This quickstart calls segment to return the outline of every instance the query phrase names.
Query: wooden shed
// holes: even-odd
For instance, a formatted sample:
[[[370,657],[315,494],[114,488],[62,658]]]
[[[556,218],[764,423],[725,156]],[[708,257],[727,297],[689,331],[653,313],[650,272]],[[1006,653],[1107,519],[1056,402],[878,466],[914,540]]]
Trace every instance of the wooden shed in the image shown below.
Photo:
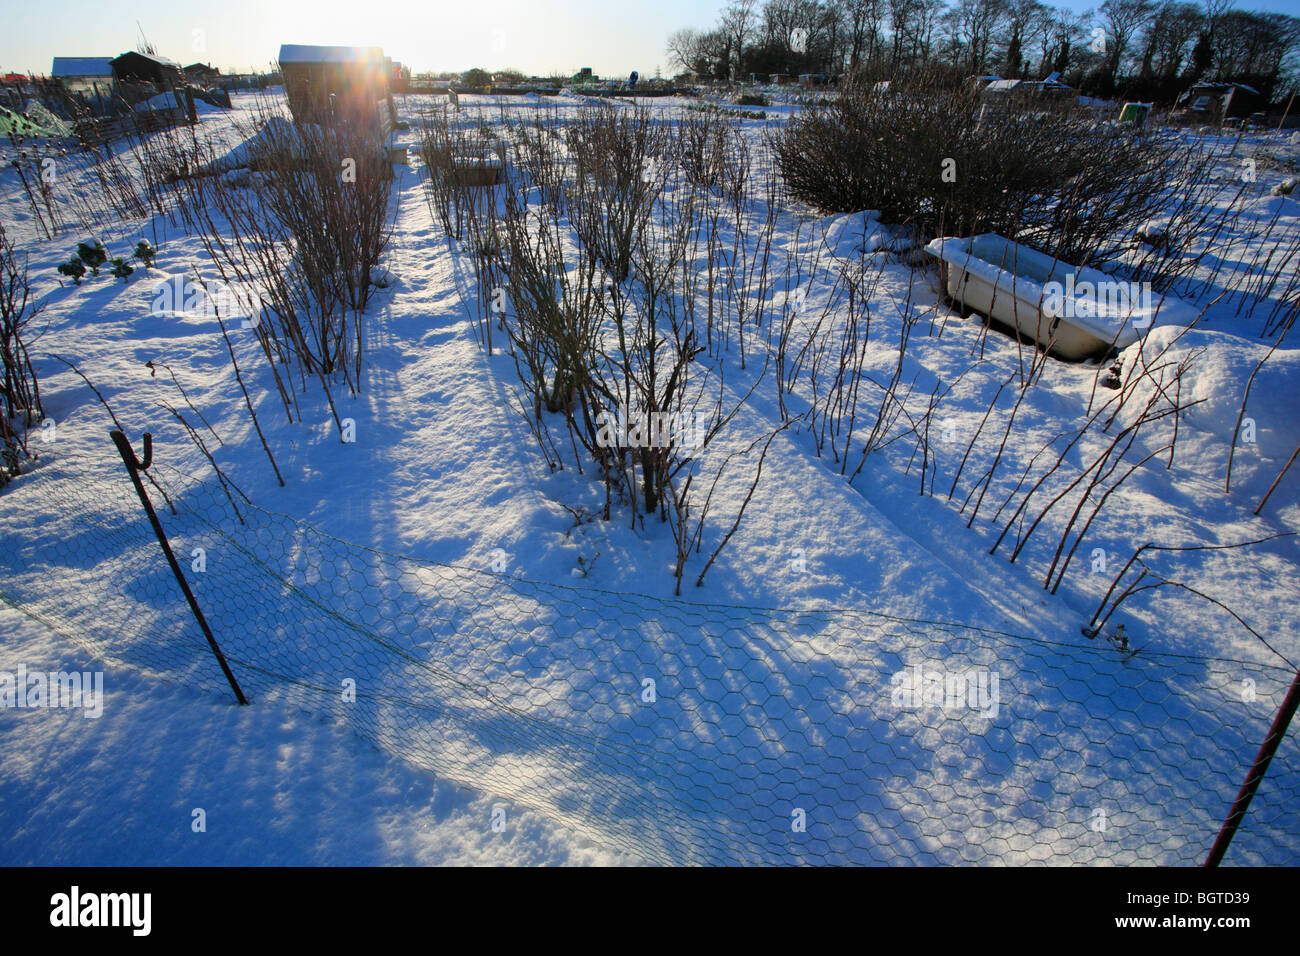
[[[380,47],[324,46],[285,44],[280,48],[279,61],[289,105],[295,121],[333,125],[340,122],[378,123],[382,135],[387,135],[396,123],[396,114],[389,86],[389,65]]]
[[[154,93],[177,89],[186,85],[184,73],[179,63],[157,55],[131,51],[114,58],[111,63],[113,73],[120,86],[146,87],[152,85]]]
[[[1009,104],[1041,106],[1050,103],[1070,103],[1077,100],[1077,91],[1057,79],[1058,74],[1054,73],[1043,80],[1002,79],[998,78],[983,84],[980,96],[982,102],[993,105],[1005,105]],[[981,82],[988,78],[975,78]]]
[[[54,57],[49,80],[36,79],[32,81],[42,100],[59,114],[67,118],[82,117],[89,115],[102,116],[116,111],[120,94],[111,63],[111,57]],[[21,112],[23,97],[19,97],[16,106]]]
[[[1244,84],[1229,82],[1200,82],[1191,87],[1179,100],[1179,104],[1191,113],[1213,122],[1228,118],[1246,117],[1265,107],[1264,99],[1255,89]]]
[[[211,87],[217,85],[221,79],[221,72],[219,68],[214,68],[209,64],[195,63],[184,67],[184,75],[189,82],[204,87]]]
[[[114,81],[114,74],[110,57],[53,57],[50,78],[57,80],[68,93],[99,97],[112,96]]]

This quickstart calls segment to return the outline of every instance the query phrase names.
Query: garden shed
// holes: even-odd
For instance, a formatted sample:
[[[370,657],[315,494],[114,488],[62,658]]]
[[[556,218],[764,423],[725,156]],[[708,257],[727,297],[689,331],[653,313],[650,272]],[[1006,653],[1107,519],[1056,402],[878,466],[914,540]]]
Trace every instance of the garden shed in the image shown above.
[[[184,74],[188,81],[197,85],[205,87],[212,87],[222,79],[220,68],[214,68],[209,64],[195,63],[184,67]]]
[[[1072,99],[1078,95],[1071,87],[1057,80],[1057,73],[1042,80],[1005,79],[997,78],[983,86],[980,99],[990,103],[1026,103],[1030,101],[1060,101]]]
[[[68,94],[96,98],[111,96],[114,84],[114,74],[110,57],[53,57],[50,77],[57,81]]]
[[[152,54],[130,51],[111,60],[112,71],[119,84],[140,87],[152,84],[152,93],[162,92],[185,86],[186,80],[180,64],[167,58]]]
[[[285,44],[280,48],[279,61],[289,105],[295,121],[330,124],[341,121],[378,122],[385,136],[395,124],[396,116],[389,86],[389,64],[380,47],[328,46]]]
[[[1195,85],[1180,99],[1179,104],[1193,113],[1214,119],[1247,117],[1264,107],[1263,99],[1257,90],[1244,84],[1229,82],[1202,82]]]

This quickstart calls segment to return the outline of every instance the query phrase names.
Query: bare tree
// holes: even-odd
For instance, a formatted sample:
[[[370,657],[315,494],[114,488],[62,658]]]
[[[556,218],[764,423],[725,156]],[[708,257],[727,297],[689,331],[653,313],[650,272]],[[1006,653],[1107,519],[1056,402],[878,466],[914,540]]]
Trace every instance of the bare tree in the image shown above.
[[[688,72],[706,72],[699,69],[703,48],[703,33],[690,28],[682,28],[669,35],[666,46],[670,64],[674,64]]]
[[[744,62],[745,50],[751,41],[758,23],[757,0],[735,0],[722,12],[720,30],[726,37],[730,62],[728,64],[730,75],[734,78],[738,77]]]
[[[953,35],[963,46],[968,67],[972,73],[983,73],[988,68],[993,37],[1009,17],[1010,11],[1008,0],[959,0],[950,12]]]
[[[862,63],[875,61],[879,55],[881,43],[881,27],[884,15],[885,0],[836,0],[844,26],[844,43],[847,48],[849,69],[857,69]]]
[[[1100,8],[1100,18],[1106,32],[1104,52],[1106,75],[1109,85],[1113,87],[1124,57],[1151,15],[1153,6],[1150,0],[1107,0]]]

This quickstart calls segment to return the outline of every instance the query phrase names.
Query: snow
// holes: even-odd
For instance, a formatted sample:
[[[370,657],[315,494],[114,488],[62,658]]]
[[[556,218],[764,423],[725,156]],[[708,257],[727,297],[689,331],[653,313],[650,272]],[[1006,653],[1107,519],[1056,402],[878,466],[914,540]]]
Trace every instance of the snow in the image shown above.
[[[251,136],[239,142],[223,154],[213,159],[207,167],[210,172],[229,172],[250,167],[267,148],[297,145],[298,141],[297,131],[293,124],[282,117],[272,116],[267,119],[266,123]]]
[[[177,94],[171,91],[164,91],[148,99],[136,103],[134,107],[135,111],[161,110],[181,109]]]
[[[620,858],[532,813],[410,766],[358,741],[345,722],[326,720],[270,699],[244,709],[218,694],[197,695],[125,669],[112,669],[106,681],[105,716],[95,721],[64,711],[7,711],[0,723],[0,743],[6,752],[0,855],[7,865],[612,865]],[[47,628],[0,602],[0,633],[6,635],[0,669],[12,669],[14,661],[41,660],[58,669],[93,670],[103,666],[68,642],[51,643]],[[505,806],[505,827],[498,833],[490,828],[493,808]],[[205,830],[196,833],[194,810],[203,810]]]
[[[875,209],[860,212],[829,217],[821,230],[827,250],[832,255],[842,259],[855,260],[865,253],[877,252],[891,241],[888,232],[879,222],[880,214]]]
[[[240,709],[201,653],[186,659],[209,676],[200,682],[173,661],[130,657],[201,642],[183,608],[122,601],[167,581],[109,554],[110,575],[54,565],[47,550],[79,541],[80,515],[41,513],[39,468],[4,490],[0,549],[35,559],[0,580],[0,593],[81,627],[53,629],[0,602],[0,668],[106,670],[103,718],[52,710],[1,711],[0,858],[13,863],[111,864],[386,863],[589,864],[735,860],[1196,862],[1241,781],[1289,678],[1279,659],[1219,608],[1169,588],[1129,602],[1118,615],[1141,650],[1131,662],[1079,634],[1120,566],[1140,544],[1234,543],[1300,528],[1297,474],[1284,481],[1259,517],[1252,512],[1300,440],[1300,345],[1285,340],[1258,371],[1247,408],[1255,441],[1237,444],[1230,495],[1222,486],[1245,383],[1274,342],[1223,302],[1198,322],[1157,326],[1120,356],[1126,375],[1146,361],[1196,358],[1181,386],[1191,400],[1173,467],[1151,461],[1114,495],[1080,551],[1108,557],[1105,574],[1081,557],[1055,595],[1041,585],[1065,519],[1054,513],[1015,564],[990,550],[1002,525],[960,510],[974,480],[990,469],[1012,396],[1004,390],[949,502],[944,496],[1000,385],[1019,367],[1019,347],[942,306],[935,277],[897,260],[907,241],[870,211],[831,217],[781,209],[772,263],[813,253],[874,268],[869,374],[883,382],[897,363],[902,315],[917,315],[901,378],[914,384],[907,411],[919,421],[935,387],[950,386],[930,428],[936,492],[922,496],[910,441],[876,450],[853,482],[804,426],[778,434],[746,517],[702,587],[673,602],[671,534],[659,522],[595,521],[604,496],[589,474],[548,471],[512,402],[513,360],[477,346],[463,299],[474,279],[468,260],[429,217],[419,167],[396,167],[396,231],[373,302],[365,386],[357,398],[335,395],[358,440],[343,446],[318,387],[300,394],[307,421],[286,423],[254,338],[233,332],[236,355],[286,484],[281,489],[263,454],[215,321],[182,312],[150,313],[157,283],[198,271],[217,279],[198,242],[165,218],[105,221],[99,234],[113,257],[146,237],[159,248],[157,268],[60,286],[54,269],[84,235],[41,236],[12,171],[0,174],[0,217],[26,250],[43,304],[37,362],[55,441],[35,444],[47,469],[86,469],[109,522],[148,553],[148,526],[128,521],[131,490],[107,440],[108,414],[56,354],[75,362],[103,392],[133,439],[152,430],[160,477],[173,469],[211,481],[209,465],[159,403],[181,401],[170,377],[143,364],[166,362],[225,443],[212,448],[221,469],[270,516],[251,515],[250,547],[299,594],[282,628],[256,627],[259,577],[216,547],[195,592],[245,596],[212,612],[239,660],[275,660],[274,653],[351,624],[511,704],[499,718],[536,747],[485,755],[451,722],[417,748],[407,712],[372,722],[253,673],[254,705]],[[1161,554],[1152,565],[1230,606],[1292,662],[1300,655],[1299,537],[1245,549]],[[1029,394],[988,498],[1003,501],[1040,446],[1087,416],[1100,369],[1050,362]],[[915,665],[995,670],[1003,682],[999,717],[887,710],[891,676]],[[1242,862],[1293,862],[1300,836],[1286,812],[1297,778],[1294,734],[1275,763],[1234,851]],[[1266,194],[1283,175],[1264,167],[1226,252],[1249,263],[1253,228],[1295,229],[1295,201]],[[251,147],[234,130],[254,99],[236,94],[234,111],[201,114],[200,126],[224,172],[245,165]],[[374,568],[402,568],[421,584],[376,620],[361,586]],[[760,388],[735,418],[727,447],[750,442],[780,418],[774,388]],[[463,96],[464,123],[530,116],[552,102]],[[825,309],[836,332],[844,311],[814,274],[801,322]],[[727,395],[743,396],[757,374],[733,349],[726,360]],[[340,541],[351,571],[311,562],[328,544],[312,527]],[[326,656],[294,673],[338,685],[340,665]],[[632,705],[646,675],[658,678],[661,706],[648,713]],[[809,843],[788,842],[794,806],[809,810]],[[1086,825],[1096,808],[1116,815],[1111,844]],[[635,743],[661,759],[637,791]],[[742,123],[761,173],[765,120]],[[716,513],[734,516],[746,488],[721,487]],[[197,525],[163,514],[181,544],[192,547]],[[419,704],[435,691],[408,678],[393,685]],[[575,116],[591,99],[560,94],[557,108]],[[685,115],[686,100],[648,101],[666,116]],[[1169,694],[1156,705],[1133,688],[1138,679]],[[815,399],[805,388],[784,398],[796,414]],[[581,750],[606,733],[612,757]],[[1258,689],[1255,704],[1235,696],[1247,676]],[[788,299],[784,282],[771,289],[774,315]],[[1076,474],[1097,446],[1067,456]],[[207,832],[193,832],[194,809],[206,811]]]

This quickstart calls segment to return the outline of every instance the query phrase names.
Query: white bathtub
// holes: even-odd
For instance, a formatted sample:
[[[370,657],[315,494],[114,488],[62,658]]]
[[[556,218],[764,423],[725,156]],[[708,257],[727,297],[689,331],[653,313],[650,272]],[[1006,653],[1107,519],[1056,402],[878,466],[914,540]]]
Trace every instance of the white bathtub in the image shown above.
[[[926,251],[942,261],[948,295],[958,302],[1019,331],[1056,357],[1072,360],[1103,356],[1113,348],[1122,349],[1136,341],[1152,324],[1160,303],[1153,303],[1149,286],[1124,282],[1095,269],[1074,266],[992,233],[966,238],[939,237],[926,246]]]

